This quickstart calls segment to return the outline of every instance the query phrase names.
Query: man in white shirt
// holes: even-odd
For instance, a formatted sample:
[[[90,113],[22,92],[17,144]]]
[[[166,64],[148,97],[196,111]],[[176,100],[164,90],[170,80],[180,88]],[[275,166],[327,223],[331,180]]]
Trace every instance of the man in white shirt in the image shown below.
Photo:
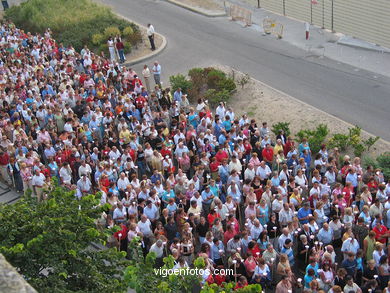
[[[265,161],[262,161],[256,171],[256,175],[260,177],[261,181],[264,181],[268,179],[271,173],[271,170],[268,165],[266,165]]]
[[[138,223],[137,225],[139,229],[143,236],[143,240],[145,244],[145,245],[147,248],[152,241],[153,235],[151,224],[151,221],[149,220],[145,214],[143,214],[142,216],[141,214],[141,219]]]
[[[120,177],[117,182],[117,186],[122,197],[124,197],[124,193],[128,185],[130,185],[130,182],[128,178],[124,172],[121,172]]]
[[[282,231],[282,235],[279,237],[278,242],[279,247],[279,251],[283,248],[286,239],[290,239],[293,243],[293,238],[289,232],[289,230],[286,226]]]
[[[252,181],[254,178],[256,174],[255,173],[254,167],[252,163],[249,163],[247,168],[244,173],[244,177],[246,181],[248,179]]]
[[[252,239],[256,241],[259,237],[262,231],[264,230],[262,225],[260,225],[260,223],[258,219],[256,219],[255,218],[254,223],[250,230],[251,235]]]
[[[118,223],[122,223],[126,221],[126,218],[127,214],[126,209],[121,202],[118,202],[117,206],[113,213],[113,217],[114,221]]]
[[[201,211],[202,209],[202,200],[203,200],[198,191],[196,191],[192,197],[191,196],[190,202],[195,201],[196,203],[196,207],[200,209]]]
[[[68,163],[66,161],[63,166],[60,170],[59,175],[60,173],[60,178],[62,179],[62,183],[67,184],[71,184],[72,177],[71,175],[72,173]]]
[[[156,48],[155,49],[154,37],[155,31],[153,25],[149,23],[147,26],[147,35],[149,39],[151,47],[151,49],[153,52]]]
[[[45,183],[46,178],[44,174],[39,171],[41,170],[37,169],[36,169],[34,174],[32,178],[32,185],[35,191],[38,201],[41,201],[42,197],[43,189],[43,187]]]
[[[121,157],[121,153],[120,152],[117,148],[116,146],[113,146],[112,150],[109,153],[110,160],[114,161],[114,162],[118,161],[116,160]]]
[[[283,209],[279,212],[279,223],[283,226],[287,226],[288,222],[292,222],[292,218],[294,217],[294,213],[292,209],[289,207],[288,203],[284,203],[283,205]]]
[[[341,251],[342,251],[344,255],[344,259],[347,259],[350,252],[354,254],[355,255],[360,247],[358,241],[355,239],[354,238],[353,234],[352,236],[344,241],[342,245]]]
[[[84,175],[86,175],[89,179],[90,177],[91,172],[92,174],[92,170],[89,164],[86,164],[85,160],[82,160],[81,164],[78,170],[78,173],[80,178]]]
[[[90,193],[92,185],[90,180],[87,176],[83,174],[79,180],[77,182],[77,187],[80,191],[82,195],[84,195]]]

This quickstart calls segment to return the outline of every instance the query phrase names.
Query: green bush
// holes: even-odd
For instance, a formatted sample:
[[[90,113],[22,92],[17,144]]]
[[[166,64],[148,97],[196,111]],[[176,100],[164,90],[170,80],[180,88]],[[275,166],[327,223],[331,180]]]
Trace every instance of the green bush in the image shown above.
[[[191,81],[187,80],[187,79],[184,75],[180,74],[177,75],[169,77],[171,87],[173,92],[177,90],[180,87],[183,93],[188,93],[188,91],[191,87],[192,84]]]
[[[328,143],[328,147],[332,148],[337,147],[342,152],[346,151],[349,148],[353,150],[355,156],[361,157],[364,152],[369,150],[379,139],[379,137],[370,137],[366,140],[361,139],[361,127],[356,126],[348,129],[348,134],[344,134],[336,133],[330,138]]]
[[[133,27],[134,33],[127,37],[126,38],[132,45],[133,46],[136,48],[138,47],[138,44],[142,43],[143,39],[140,30],[134,30],[134,28]]]
[[[115,38],[116,36],[120,36],[121,34],[121,33],[118,27],[112,26],[105,28],[104,33],[104,39],[107,40],[108,40],[109,37]]]
[[[369,156],[365,157],[363,157],[363,165],[365,169],[366,167],[370,165],[374,167],[374,169],[379,168],[381,169],[384,175],[386,182],[390,177],[390,152],[386,152],[380,155],[375,159]]]
[[[217,86],[218,90],[228,90],[226,91],[231,92],[236,89],[236,85],[232,78],[225,78],[221,80],[217,83]]]
[[[330,148],[334,148],[336,147],[341,151],[345,151],[347,148],[349,144],[349,136],[345,134],[335,133],[330,139],[328,143],[328,147]]]
[[[30,0],[18,6],[13,6],[5,12],[5,18],[12,21],[18,27],[28,32],[37,33],[42,33],[49,27],[53,33],[53,37],[60,43],[62,43],[66,46],[72,45],[79,52],[85,44],[91,49],[98,49],[99,45],[92,44],[92,36],[98,34],[103,34],[106,28],[111,27],[115,27],[120,31],[127,27],[131,27],[135,32],[139,33],[139,26],[119,18],[107,7],[95,3],[90,0]],[[131,42],[132,46],[137,44]],[[139,42],[138,38],[134,41]]]
[[[105,56],[109,56],[109,53],[108,46],[105,42],[104,44],[102,44],[98,47],[97,52],[100,56],[102,52],[104,52]]]
[[[207,74],[207,86],[210,88],[215,89],[219,88],[218,85],[220,82],[226,79],[226,75],[225,73],[221,71],[216,69],[211,69]]]
[[[377,160],[379,168],[381,168],[383,172],[386,179],[387,181],[390,177],[390,152],[387,152],[383,154],[379,156],[378,156],[376,160]]]
[[[134,34],[134,29],[133,31],[132,27],[129,26],[124,28],[122,33],[123,37],[127,38],[131,37],[132,34]]]
[[[329,132],[327,125],[323,124],[319,124],[314,130],[308,129],[303,129],[299,131],[296,135],[299,139],[302,142],[303,138],[307,138],[312,154],[315,154],[319,152],[321,146],[324,142]]]
[[[93,35],[92,36],[92,43],[96,46],[98,46],[102,44],[104,40],[104,36],[101,34],[95,34]]]
[[[288,122],[279,122],[277,123],[272,125],[272,129],[271,130],[275,135],[275,136],[279,135],[280,130],[283,130],[286,137],[290,136],[291,132],[289,127],[290,123]]]
[[[228,102],[231,97],[231,93],[230,92],[226,90],[218,91],[214,89],[210,89],[206,91],[205,95],[205,99],[208,100],[210,106],[214,107],[220,102]]]
[[[130,42],[124,42],[124,53],[125,55],[131,53],[132,49],[132,46]]]

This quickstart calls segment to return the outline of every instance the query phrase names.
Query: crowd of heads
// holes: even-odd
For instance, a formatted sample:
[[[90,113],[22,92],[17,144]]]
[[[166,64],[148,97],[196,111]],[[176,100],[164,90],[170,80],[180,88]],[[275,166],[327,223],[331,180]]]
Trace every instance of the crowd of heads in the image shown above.
[[[85,46],[80,52],[56,43],[48,29],[43,35],[26,33],[8,22],[1,25],[0,60],[0,133],[0,178],[19,192],[31,191],[38,201],[46,200],[46,191],[56,177],[63,187],[75,191],[75,200],[91,193],[102,192],[101,203],[111,204],[102,217],[107,228],[119,225],[121,230],[115,233],[110,244],[130,253],[129,243],[138,238],[145,255],[152,250],[156,255],[156,267],[162,266],[164,256],[173,255],[176,268],[192,267],[195,257],[203,257],[209,273],[201,276],[202,283],[234,282],[237,289],[255,282],[283,293],[298,288],[308,292],[372,292],[388,288],[389,271],[390,181],[386,182],[381,170],[369,166],[363,169],[359,158],[343,157],[337,149],[328,150],[325,144],[318,153],[312,153],[308,140],[297,141],[281,132],[273,136],[266,122],[259,123],[245,115],[239,116],[222,102],[213,110],[205,99],[199,99],[193,106],[180,88],[173,91],[160,85],[161,65],[157,62],[137,73],[133,69],[120,66],[111,58],[96,55]],[[215,269],[233,269],[234,275],[214,274]]]

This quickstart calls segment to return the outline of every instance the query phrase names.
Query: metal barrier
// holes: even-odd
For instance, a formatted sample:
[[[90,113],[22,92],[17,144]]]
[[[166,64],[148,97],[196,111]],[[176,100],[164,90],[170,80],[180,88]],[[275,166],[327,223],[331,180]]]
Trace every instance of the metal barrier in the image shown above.
[[[237,5],[232,4],[230,7],[230,15],[233,21],[234,20],[239,20],[244,21],[246,26],[250,26],[252,23],[252,12],[249,10],[241,7]]]
[[[277,20],[270,18],[265,18],[263,21],[263,29],[265,34],[272,34],[276,36],[277,36],[278,39],[281,39],[283,36],[283,32],[284,28],[282,24],[275,21]]]

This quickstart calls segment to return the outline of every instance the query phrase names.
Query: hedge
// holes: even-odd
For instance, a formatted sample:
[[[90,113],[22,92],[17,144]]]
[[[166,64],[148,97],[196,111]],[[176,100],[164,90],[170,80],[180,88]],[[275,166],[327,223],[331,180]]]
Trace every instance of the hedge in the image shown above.
[[[105,29],[109,27],[117,27],[121,32],[127,27],[131,27],[134,35],[138,36],[132,39],[131,45],[136,45],[141,40],[138,26],[118,17],[107,7],[94,3],[90,0],[30,0],[18,6],[14,6],[7,10],[5,14],[5,18],[12,21],[18,28],[34,33],[42,33],[49,27],[53,33],[53,37],[60,43],[62,43],[66,46],[72,45],[76,50],[80,51],[85,44],[91,49],[96,49],[99,47],[92,43],[92,36],[95,34],[104,34]]]

